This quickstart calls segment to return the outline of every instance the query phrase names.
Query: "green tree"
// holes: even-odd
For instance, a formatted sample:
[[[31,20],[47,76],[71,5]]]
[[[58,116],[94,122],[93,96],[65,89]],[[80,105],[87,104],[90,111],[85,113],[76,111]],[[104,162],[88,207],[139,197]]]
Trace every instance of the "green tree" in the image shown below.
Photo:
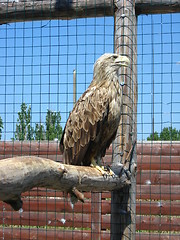
[[[36,123],[34,132],[34,136],[35,140],[39,140],[37,141],[41,140],[45,140],[46,139],[46,135],[44,127],[44,125]]]
[[[160,140],[171,140],[176,141],[180,140],[180,137],[179,132],[176,128],[168,127],[170,128],[165,127],[167,128],[163,128],[162,132],[160,134]]]
[[[1,116],[0,118],[0,141],[2,137],[3,122]]]
[[[151,133],[149,137],[147,137],[147,140],[151,140],[152,142],[152,140],[157,141],[157,140],[166,141],[179,141],[180,139],[180,130],[179,132],[176,128],[168,127],[164,127],[159,136],[158,132],[155,132],[154,134],[154,138],[153,140],[153,136]]]
[[[147,139],[149,141],[154,141],[152,140],[156,141],[160,140],[159,137],[157,130],[155,133],[154,131],[154,136],[153,138],[153,134],[150,134],[149,138],[148,136]]]
[[[31,106],[28,107],[28,109],[27,109],[27,105],[24,103],[22,103],[21,106],[21,110],[22,111],[18,112],[17,124],[16,125],[15,139],[18,140],[22,141],[27,140],[33,140],[33,135],[34,131],[30,123],[31,119]]]
[[[56,137],[59,141],[61,138],[62,132],[62,128],[60,124],[61,119],[60,112],[54,112],[48,109],[47,111],[46,120],[46,124],[45,122],[46,128],[46,140],[54,140]]]

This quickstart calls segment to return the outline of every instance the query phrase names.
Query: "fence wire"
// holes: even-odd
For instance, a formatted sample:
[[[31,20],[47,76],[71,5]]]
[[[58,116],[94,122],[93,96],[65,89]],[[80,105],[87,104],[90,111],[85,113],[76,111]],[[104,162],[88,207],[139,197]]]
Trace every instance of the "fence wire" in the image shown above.
[[[4,150],[1,151],[1,158],[13,157],[17,155],[31,155],[38,154],[38,156],[49,158],[58,161],[62,161],[62,157],[59,151],[59,141],[68,116],[73,107],[73,97],[75,96],[77,100],[87,88],[93,77],[93,64],[97,58],[106,52],[113,52],[113,48],[114,21],[113,17],[101,17],[101,18],[65,20],[38,21],[8,24],[0,26],[0,59],[1,94],[0,114],[2,121],[2,126],[1,141],[5,141],[8,145],[10,149],[8,153]],[[10,207],[5,204],[1,204],[2,211],[1,222],[1,238],[7,239],[93,239],[101,228],[101,212],[99,208],[101,204],[101,193],[85,194],[86,201],[85,204],[79,203],[72,205],[67,195],[63,193],[39,188],[23,194],[23,208],[18,212],[14,212]],[[73,75],[74,69],[76,72],[76,85],[73,89]],[[48,124],[53,125],[54,131],[48,129]],[[91,198],[94,202],[91,206]],[[109,229],[106,235],[109,236]],[[105,200],[107,196],[102,196]],[[107,229],[110,228],[108,222]],[[45,151],[41,150],[44,146]],[[107,231],[104,231],[104,237]]]
[[[137,189],[137,203],[136,227],[137,231],[136,235],[137,239],[143,239],[142,232],[146,237],[146,239],[179,239],[179,211],[176,210],[179,206],[179,176],[180,172],[179,157],[180,153],[178,149],[180,142],[180,110],[179,112],[180,70],[179,60],[180,42],[179,40],[180,34],[179,28],[180,24],[180,14],[158,14],[160,15],[138,16],[138,103],[137,124],[138,131],[137,138],[139,141],[137,149],[138,160]]]

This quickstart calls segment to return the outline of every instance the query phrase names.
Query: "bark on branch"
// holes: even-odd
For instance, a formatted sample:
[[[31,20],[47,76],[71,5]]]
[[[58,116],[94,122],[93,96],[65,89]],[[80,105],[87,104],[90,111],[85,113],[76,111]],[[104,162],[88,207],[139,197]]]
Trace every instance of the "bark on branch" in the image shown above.
[[[130,184],[127,174],[123,169],[123,165],[118,167],[118,172],[119,176],[115,177],[103,177],[100,172],[93,168],[92,167],[76,166],[62,164],[51,160],[34,156],[27,156],[23,157],[18,157],[5,159],[0,161],[0,200],[10,204],[16,211],[22,207],[21,193],[30,190],[35,187],[42,187],[69,192],[74,192],[76,188],[81,191],[104,191],[102,190],[110,191],[122,188],[124,186]]]

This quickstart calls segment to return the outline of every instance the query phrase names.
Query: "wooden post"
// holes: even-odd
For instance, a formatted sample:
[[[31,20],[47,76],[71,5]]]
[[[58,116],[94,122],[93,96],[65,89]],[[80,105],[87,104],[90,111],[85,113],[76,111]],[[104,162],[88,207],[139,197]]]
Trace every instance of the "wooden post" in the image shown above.
[[[114,11],[116,11],[117,7],[113,0],[98,0],[94,1],[86,0],[74,0],[68,1],[46,0],[42,1],[36,0],[20,0],[10,1],[0,0],[0,24],[3,24],[13,22],[28,21],[37,20],[60,19],[70,19],[90,17],[110,16],[114,16]],[[180,12],[180,1],[174,0],[142,0],[136,0],[136,15],[144,14],[175,13]]]
[[[76,101],[76,87],[77,89],[76,82],[76,71],[74,68],[73,73],[73,105],[75,105]]]
[[[115,165],[120,163],[132,170],[133,165],[135,169],[136,158],[136,154],[133,154],[133,158],[130,165],[128,156],[136,139],[136,123],[137,101],[137,82],[136,67],[137,57],[136,34],[136,25],[135,4],[135,0],[117,0],[116,5],[118,9],[115,14],[115,51],[119,54],[128,56],[131,63],[129,68],[121,68],[119,74],[119,78],[123,91],[123,101],[122,114],[119,127],[116,138],[113,144],[113,164]],[[131,174],[131,187],[124,187],[122,190],[112,191],[111,208],[111,240],[128,239],[135,240],[135,225],[136,203],[135,205],[136,197],[136,185],[135,174]]]
[[[92,231],[91,239],[101,240],[101,193],[92,192],[91,195],[91,233]]]

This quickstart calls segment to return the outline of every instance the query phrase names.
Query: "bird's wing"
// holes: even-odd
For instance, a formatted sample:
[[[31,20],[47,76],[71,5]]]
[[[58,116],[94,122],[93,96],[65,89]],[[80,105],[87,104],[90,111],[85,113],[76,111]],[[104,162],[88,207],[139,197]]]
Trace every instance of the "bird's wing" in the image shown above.
[[[91,87],[91,85],[86,91],[80,98],[74,107],[68,118],[63,134],[60,144],[60,148],[64,153],[65,163],[69,164],[80,165],[82,164],[82,160],[86,160],[84,158],[92,141],[98,141],[98,134],[101,128],[103,121],[107,118],[108,112],[108,105],[107,88],[102,86],[101,87],[95,86]]]

